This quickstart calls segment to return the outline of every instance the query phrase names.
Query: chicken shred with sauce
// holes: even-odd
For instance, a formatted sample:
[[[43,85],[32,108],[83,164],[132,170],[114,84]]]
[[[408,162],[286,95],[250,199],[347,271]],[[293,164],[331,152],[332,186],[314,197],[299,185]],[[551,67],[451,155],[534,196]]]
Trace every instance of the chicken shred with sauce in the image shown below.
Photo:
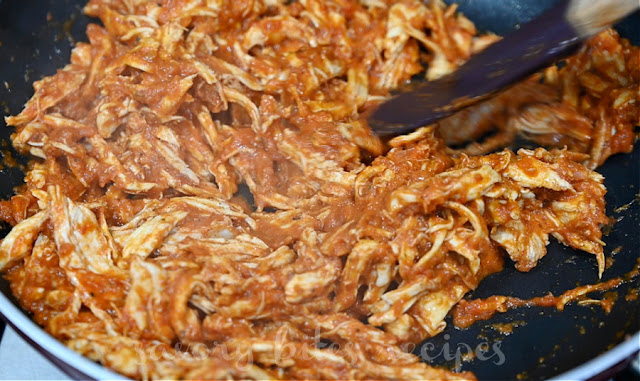
[[[11,283],[12,292],[35,321],[70,348],[126,376],[141,379],[381,379],[473,379],[473,375],[432,367],[404,350],[405,344],[420,342],[443,331],[447,313],[487,275],[500,271],[506,254],[520,271],[529,271],[545,253],[551,238],[595,256],[602,275],[604,260],[601,226],[606,223],[603,177],[592,170],[612,154],[632,150],[638,118],[638,50],[610,29],[591,39],[562,69],[552,67],[489,101],[384,144],[369,129],[361,115],[420,72],[431,81],[452,71],[499,37],[478,34],[472,22],[442,1],[332,0],[231,0],[90,0],[84,12],[102,21],[87,28],[88,43],[78,43],[66,67],[34,84],[35,94],[20,114],[6,119],[17,130],[11,139],[19,152],[33,156],[25,181],[14,197],[0,204],[0,217],[14,226],[0,245],[0,268]],[[518,133],[550,148],[489,153],[510,143]],[[493,132],[482,144],[468,143]]]

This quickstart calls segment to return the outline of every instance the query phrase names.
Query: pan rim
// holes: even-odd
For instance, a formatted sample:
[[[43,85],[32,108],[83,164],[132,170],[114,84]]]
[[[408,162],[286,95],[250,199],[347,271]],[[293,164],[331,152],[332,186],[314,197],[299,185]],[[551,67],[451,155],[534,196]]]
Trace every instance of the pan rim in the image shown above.
[[[571,369],[549,379],[549,381],[574,380],[587,380],[606,371],[622,361],[629,358],[640,350],[640,331],[633,334],[627,339],[609,350]]]

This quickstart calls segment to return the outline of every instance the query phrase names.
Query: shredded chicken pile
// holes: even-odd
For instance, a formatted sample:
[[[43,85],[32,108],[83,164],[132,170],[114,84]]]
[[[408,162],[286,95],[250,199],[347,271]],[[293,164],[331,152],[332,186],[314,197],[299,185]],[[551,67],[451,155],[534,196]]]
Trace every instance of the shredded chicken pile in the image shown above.
[[[477,36],[473,23],[440,1],[322,0],[232,0],[91,0],[84,11],[104,24],[88,26],[89,43],[78,43],[68,67],[34,84],[35,94],[19,115],[6,119],[16,130],[12,140],[17,149],[34,157],[19,193],[0,205],[0,216],[14,227],[0,245],[0,266],[19,301],[47,331],[78,352],[127,376],[143,379],[251,378],[342,379],[380,378],[421,379],[473,378],[473,374],[434,368],[402,349],[405,343],[418,343],[444,330],[447,312],[485,276],[501,270],[504,250],[522,272],[531,269],[545,253],[550,236],[571,247],[593,254],[602,274],[604,263],[600,226],[605,223],[603,177],[589,169],[614,153],[630,150],[637,118],[638,50],[609,30],[594,39],[561,70],[547,69],[542,82],[532,79],[493,101],[442,122],[457,128],[426,127],[389,141],[389,152],[362,121],[361,114],[425,68],[428,80],[447,74],[498,38],[492,35]],[[506,151],[474,157],[452,152],[444,143],[461,144],[499,127],[499,144],[508,144],[518,131],[546,144],[567,145],[570,149]],[[248,186],[252,201],[239,195]]]
[[[484,154],[509,145],[518,135],[548,147],[567,147],[573,151],[587,154],[582,162],[592,170],[603,164],[612,154],[632,152],[636,138],[635,128],[640,124],[640,115],[638,111],[640,72],[640,48],[631,45],[628,40],[620,38],[614,30],[609,29],[590,39],[575,56],[569,58],[561,70],[555,65],[488,101],[467,109],[440,123],[442,135],[448,144],[459,146],[468,143],[461,151],[473,155]],[[490,135],[481,144],[475,141],[486,134]]]

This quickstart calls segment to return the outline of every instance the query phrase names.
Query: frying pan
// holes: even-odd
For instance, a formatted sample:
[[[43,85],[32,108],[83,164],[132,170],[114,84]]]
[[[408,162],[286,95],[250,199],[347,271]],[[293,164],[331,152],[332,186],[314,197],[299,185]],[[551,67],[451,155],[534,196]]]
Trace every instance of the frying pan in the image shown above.
[[[421,344],[413,352],[435,364],[472,371],[482,380],[528,379],[533,380],[552,378],[573,379],[606,378],[602,372],[628,360],[640,347],[640,300],[627,300],[626,295],[640,288],[640,278],[617,288],[618,299],[608,314],[599,307],[570,304],[562,312],[547,308],[523,308],[507,312],[463,330],[454,328],[450,318],[444,333]],[[84,0],[0,0],[0,115],[17,114],[32,94],[32,82],[54,72],[68,62],[71,47],[75,41],[86,41],[84,31],[90,20],[81,13]],[[606,255],[613,258],[613,264],[604,273],[603,280],[623,275],[633,268],[639,255],[640,243],[640,206],[636,200],[640,190],[640,149],[636,148],[632,154],[612,156],[598,171],[605,175],[607,213],[618,221],[604,238]],[[557,295],[576,286],[598,282],[595,257],[569,249],[553,241],[548,248],[548,253],[530,273],[519,273],[509,263],[503,272],[487,277],[468,298],[481,298],[496,294],[528,298],[552,292]],[[75,378],[117,378],[115,374],[71,352],[32,323],[27,314],[20,311],[6,281],[0,279],[0,312],[13,327],[38,349]],[[504,34],[553,5],[555,0],[458,0],[460,10],[476,24],[479,30]],[[3,166],[0,172],[0,197],[11,197],[14,188],[22,183],[23,173],[20,168]],[[640,13],[636,13],[616,26],[621,35],[640,45]],[[9,146],[10,131],[1,119],[0,136],[3,156],[12,155],[25,163]],[[475,352],[477,348],[490,349],[486,354]],[[628,208],[617,208],[628,203]],[[6,224],[2,233],[8,233]]]

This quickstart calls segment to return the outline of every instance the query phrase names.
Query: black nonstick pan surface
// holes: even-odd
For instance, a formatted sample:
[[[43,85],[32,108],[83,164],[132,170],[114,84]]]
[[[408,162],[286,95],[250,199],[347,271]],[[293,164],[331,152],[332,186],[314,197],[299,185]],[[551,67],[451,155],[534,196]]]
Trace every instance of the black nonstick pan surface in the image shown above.
[[[634,351],[640,350],[640,300],[627,297],[640,289],[640,279],[636,279],[616,289],[618,296],[612,311],[606,313],[598,306],[579,306],[571,303],[562,312],[549,308],[523,308],[507,312],[463,330],[455,329],[450,320],[444,333],[422,344],[413,351],[432,363],[473,371],[479,379],[492,380],[567,378],[607,378],[601,372],[620,362],[624,363]],[[68,62],[71,47],[75,41],[85,41],[85,27],[91,20],[80,13],[85,1],[73,0],[0,0],[0,113],[2,117],[20,112],[22,106],[33,93],[32,82],[53,73]],[[619,220],[604,238],[606,256],[613,257],[613,264],[604,272],[603,281],[623,275],[633,269],[640,254],[640,149],[636,148],[634,153],[612,157],[598,170],[606,178],[608,215]],[[479,298],[497,294],[528,298],[553,293],[557,295],[576,286],[598,282],[597,267],[594,256],[568,249],[554,241],[548,248],[548,253],[530,273],[519,273],[509,263],[503,272],[488,277],[468,298]],[[461,11],[475,23],[479,30],[504,34],[553,5],[556,0],[458,0]],[[22,181],[23,173],[19,167],[2,165],[0,172],[0,196],[7,199]],[[634,44],[640,44],[640,13],[635,13],[616,27],[622,36],[631,39]],[[10,155],[24,161],[11,151],[9,138],[12,131],[6,127],[3,118],[0,122],[0,151],[5,158]],[[12,301],[7,281],[1,279],[0,291]],[[595,293],[594,298],[603,296]]]

